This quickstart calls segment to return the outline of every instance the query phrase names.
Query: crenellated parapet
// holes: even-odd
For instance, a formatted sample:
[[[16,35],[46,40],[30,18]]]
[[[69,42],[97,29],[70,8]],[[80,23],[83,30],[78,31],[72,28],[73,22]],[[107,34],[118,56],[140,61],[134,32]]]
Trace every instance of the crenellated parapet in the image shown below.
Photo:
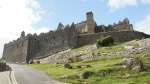
[[[46,33],[42,33],[38,35],[36,33],[32,35],[33,34],[27,34],[25,37],[25,31],[21,32],[20,38],[18,38],[18,39],[8,43],[4,45],[3,56],[6,60],[6,61],[11,62],[21,62],[28,61],[33,58],[41,56],[46,56],[52,54],[68,49],[72,48],[77,46],[77,42],[78,34],[74,23],[71,24],[73,25],[68,25],[64,26],[61,24],[59,24],[58,28],[56,30],[52,31],[52,30]]]
[[[112,25],[107,25],[109,26],[101,25],[97,26],[97,23],[94,21],[93,14],[92,12],[87,12],[86,15],[87,20],[76,24],[72,23],[71,25],[67,25],[65,26],[60,22],[56,30],[50,30],[49,32],[45,33],[40,33],[38,36],[35,32],[35,34],[29,34],[25,35],[25,31],[21,32],[20,38],[11,42],[5,44],[4,46],[3,55],[3,59],[5,58],[7,62],[21,62],[28,61],[31,59],[38,57],[49,56],[58,52],[66,50],[72,48],[76,47],[76,46],[91,42],[92,42],[103,36],[110,35],[111,35],[117,38],[115,39],[118,40],[118,35],[120,35],[119,39],[123,37],[126,38],[128,38],[127,40],[121,39],[124,41],[131,40],[137,36],[133,30],[133,28],[132,24],[130,24],[128,19],[126,18],[122,21],[117,22],[119,23],[115,23]],[[127,32],[130,35],[126,35]],[[128,37],[132,37],[130,38]],[[101,33],[98,33],[99,32]]]

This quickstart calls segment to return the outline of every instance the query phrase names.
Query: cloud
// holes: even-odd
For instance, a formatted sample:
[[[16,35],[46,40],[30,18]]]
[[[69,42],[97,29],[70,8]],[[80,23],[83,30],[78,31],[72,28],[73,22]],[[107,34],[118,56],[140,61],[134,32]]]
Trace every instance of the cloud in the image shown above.
[[[109,11],[113,12],[121,8],[123,8],[127,6],[137,6],[138,3],[137,0],[109,0],[107,5],[112,9]]]
[[[21,31],[23,31],[23,30],[27,33],[32,33],[32,34],[36,32],[38,33],[41,32],[45,32],[49,30],[49,28],[45,27],[37,29],[33,28],[32,25],[33,24],[38,22],[42,19],[41,14],[45,13],[44,12],[40,6],[40,4],[35,0],[0,0],[0,31],[1,29],[0,34],[0,53],[4,52],[3,51],[3,47],[4,43],[8,43],[8,42],[18,38],[20,35]],[[1,53],[0,56],[1,58]]]
[[[150,4],[150,0],[139,0],[144,4]]]
[[[150,14],[146,16],[146,18],[141,21],[137,22],[135,26],[135,29],[138,31],[144,32],[148,34],[150,34]]]

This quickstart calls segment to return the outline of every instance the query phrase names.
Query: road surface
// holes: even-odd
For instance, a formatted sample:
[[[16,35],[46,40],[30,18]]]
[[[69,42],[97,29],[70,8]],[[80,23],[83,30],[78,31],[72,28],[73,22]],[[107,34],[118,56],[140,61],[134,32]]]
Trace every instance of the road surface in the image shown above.
[[[36,69],[26,65],[12,64],[7,64],[10,68],[13,73],[14,71],[14,76],[17,83],[20,84],[65,84],[52,79],[46,75],[43,71],[39,70]]]

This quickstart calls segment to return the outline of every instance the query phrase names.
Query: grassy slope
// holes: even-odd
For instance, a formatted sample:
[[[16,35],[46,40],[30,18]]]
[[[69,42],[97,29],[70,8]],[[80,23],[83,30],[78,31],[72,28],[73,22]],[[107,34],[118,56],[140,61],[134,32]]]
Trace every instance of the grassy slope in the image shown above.
[[[139,72],[127,69],[124,69],[119,66],[113,66],[113,64],[119,63],[125,57],[123,56],[111,56],[113,57],[106,56],[102,56],[104,57],[95,58],[84,61],[73,63],[70,64],[73,66],[73,69],[69,69],[63,68],[63,65],[61,64],[35,64],[29,65],[39,69],[44,70],[48,75],[57,80],[68,83],[75,84],[81,83],[81,84],[86,82],[92,84],[101,84],[124,83],[150,83],[150,72],[148,71]],[[93,52],[112,52],[121,51],[125,50],[123,46],[127,45],[132,46],[139,47],[138,44],[132,43],[124,43],[122,44],[116,44],[112,46],[108,47],[102,47],[96,50],[92,51]],[[145,54],[150,54],[150,52],[144,52],[139,54],[129,55],[130,56],[139,58],[145,63],[143,64],[150,63],[149,59],[143,58],[141,57]],[[77,78],[77,75],[82,73],[85,72],[89,72],[92,74],[88,74],[86,79],[81,79]],[[87,68],[84,66],[80,69],[75,68],[79,65],[90,65],[93,67]],[[81,50],[87,47],[87,45],[80,48],[73,49],[73,51],[76,51]],[[106,76],[101,76],[101,72],[104,71],[106,71]],[[61,79],[62,76],[66,76],[70,78],[68,79]]]

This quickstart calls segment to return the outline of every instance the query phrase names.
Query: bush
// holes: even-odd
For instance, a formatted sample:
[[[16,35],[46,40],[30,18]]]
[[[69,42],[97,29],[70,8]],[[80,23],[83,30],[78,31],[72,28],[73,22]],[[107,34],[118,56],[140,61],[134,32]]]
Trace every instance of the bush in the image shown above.
[[[102,38],[97,41],[98,45],[101,46],[106,46],[113,45],[114,41],[114,38],[112,36],[109,36]]]

